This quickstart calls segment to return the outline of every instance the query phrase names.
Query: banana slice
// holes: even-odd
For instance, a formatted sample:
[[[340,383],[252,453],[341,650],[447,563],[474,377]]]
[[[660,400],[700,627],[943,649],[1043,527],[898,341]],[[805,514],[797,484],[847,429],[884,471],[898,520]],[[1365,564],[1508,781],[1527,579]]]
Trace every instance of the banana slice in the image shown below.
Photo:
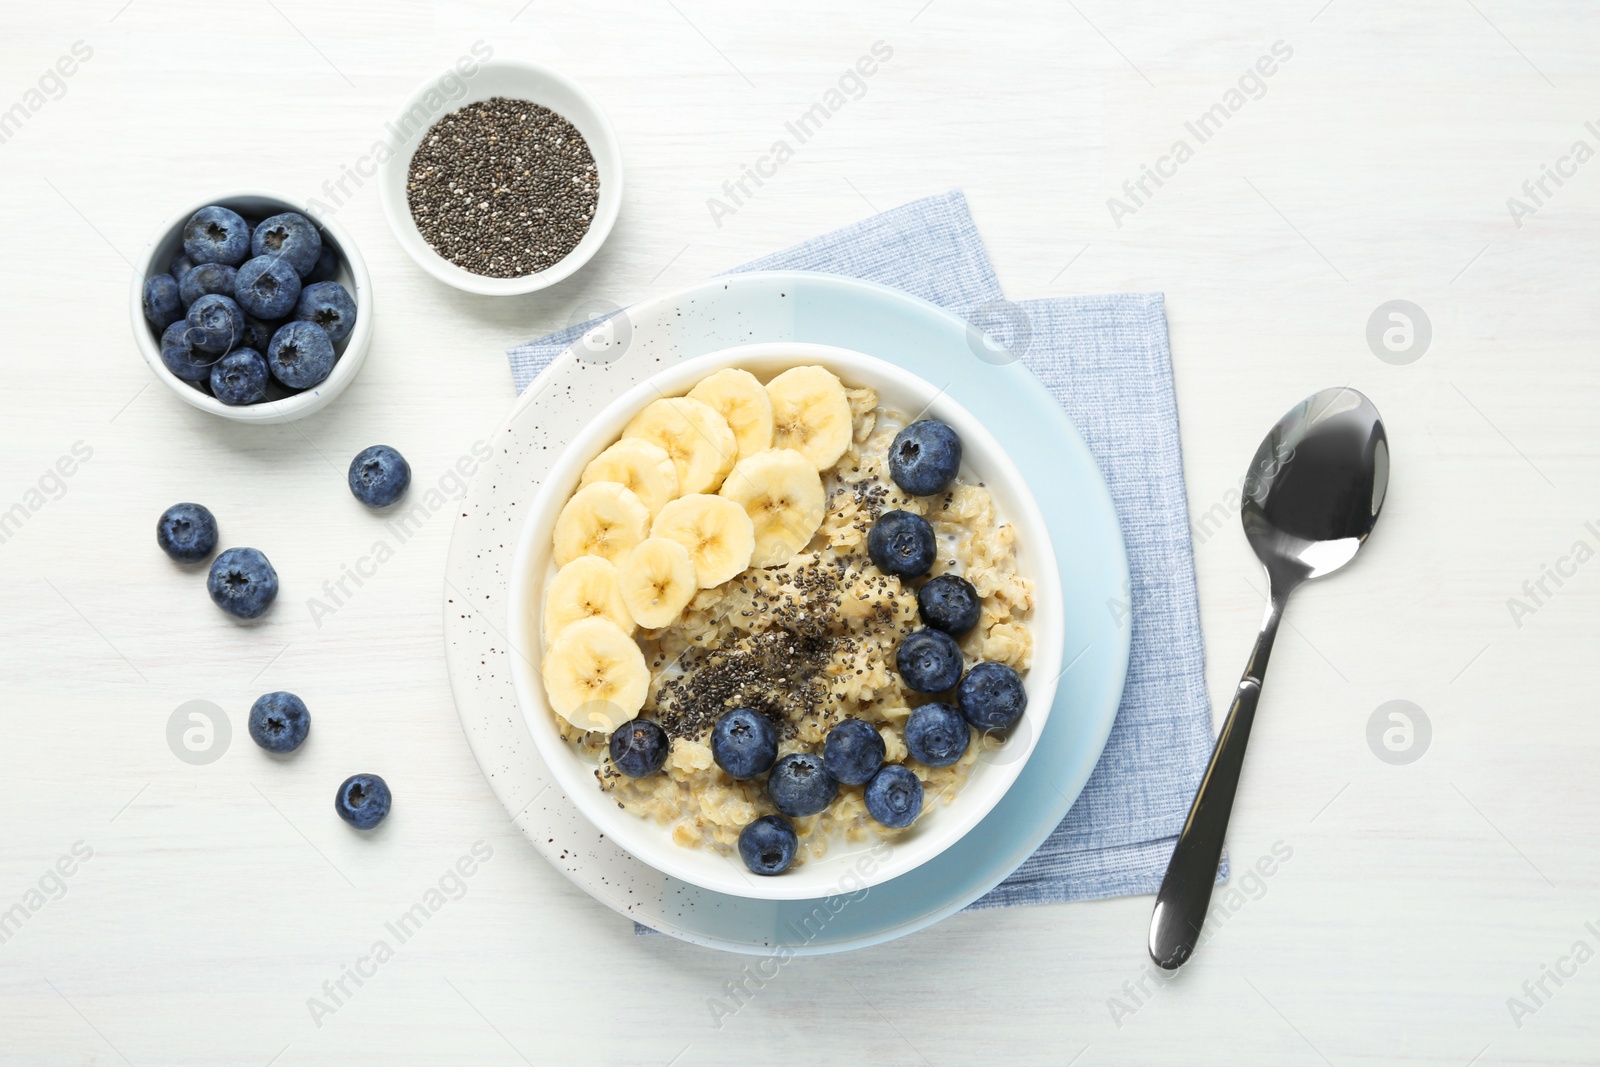
[[[821,478],[817,470],[805,456],[795,450],[786,448],[764,451],[739,461],[723,484],[719,495],[738,504],[752,520],[756,542],[750,566],[767,567],[784,564],[808,544],[820,526],[825,512],[825,496]]]
[[[687,394],[689,398],[702,401],[723,416],[734,433],[740,460],[772,447],[773,427],[772,405],[766,390],[755,376],[746,370],[730,367],[718,371],[704,379]]]
[[[773,411],[774,423],[773,448],[798,450],[819,472],[835,465],[852,440],[852,417],[843,385],[835,375],[820,366],[801,366],[785,371],[768,383],[767,390]]]
[[[548,645],[568,626],[583,619],[597,617],[609,619],[630,635],[633,631],[635,623],[623,596],[617,568],[607,559],[592,554],[578,557],[562,567],[551,581],[546,592],[543,615],[544,640]]]
[[[562,508],[554,528],[553,541],[554,562],[560,567],[583,555],[596,555],[615,562],[648,536],[650,514],[634,493],[620,482],[596,481],[580,488]]]
[[[739,574],[749,566],[755,545],[754,527],[750,518],[738,504],[719,496],[706,494],[694,494],[681,497],[665,505],[652,525],[651,536],[671,539],[686,548],[695,567],[699,588],[713,588]]]
[[[608,619],[596,617],[577,621],[564,628],[544,657],[542,671],[545,688],[552,710],[580,729],[608,733],[637,715],[646,700],[651,676],[642,651],[633,638]]]
[[[679,495],[677,470],[670,456],[661,447],[641,438],[623,438],[604,450],[585,467],[579,483],[585,485],[598,481],[608,481],[623,484],[635,494],[653,518],[663,505]]]
[[[714,492],[737,459],[738,450],[732,429],[719,413],[703,402],[685,397],[653,400],[626,425],[623,438],[640,438],[659,446],[669,455],[677,471],[679,493],[686,494]]]
[[[696,567],[685,547],[677,541],[663,537],[651,537],[644,540],[625,557],[618,569],[620,593],[633,622],[647,629],[664,627],[675,621],[698,590]]]

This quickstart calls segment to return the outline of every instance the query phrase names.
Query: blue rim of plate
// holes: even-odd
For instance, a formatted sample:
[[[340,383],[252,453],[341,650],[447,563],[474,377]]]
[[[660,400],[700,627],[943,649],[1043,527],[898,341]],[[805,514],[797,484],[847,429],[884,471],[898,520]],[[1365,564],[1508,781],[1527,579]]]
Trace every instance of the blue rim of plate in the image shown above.
[[[834,345],[886,359],[945,389],[989,428],[1028,482],[1053,538],[1065,599],[1063,671],[1050,715],[1029,762],[997,806],[956,844],[912,871],[877,886],[817,900],[769,901],[722,895],[659,875],[660,899],[653,911],[636,899],[626,905],[586,881],[579,866],[557,860],[540,834],[523,831],[562,872],[603,902],[655,930],[695,943],[744,954],[822,954],[873,945],[923,929],[980,898],[1017,869],[1057,827],[1092,774],[1114,723],[1128,664],[1130,635],[1102,607],[1121,595],[1128,578],[1127,555],[1110,493],[1088,447],[1057,402],[1021,363],[994,349],[963,319],[897,289],[831,274],[776,270],[723,276],[636,305],[625,312],[633,328],[652,320],[668,327],[674,362],[741,344],[790,341]],[[485,751],[463,708],[462,721],[481,768],[509,811],[521,800],[503,795],[493,767],[501,755]],[[511,426],[542,393],[531,386],[517,402],[501,431]],[[451,661],[452,687],[462,708],[468,664]],[[447,653],[455,620],[467,617],[445,605]],[[579,358],[571,348],[552,362],[551,369]],[[456,542],[465,513],[452,543],[450,571],[457,566]]]

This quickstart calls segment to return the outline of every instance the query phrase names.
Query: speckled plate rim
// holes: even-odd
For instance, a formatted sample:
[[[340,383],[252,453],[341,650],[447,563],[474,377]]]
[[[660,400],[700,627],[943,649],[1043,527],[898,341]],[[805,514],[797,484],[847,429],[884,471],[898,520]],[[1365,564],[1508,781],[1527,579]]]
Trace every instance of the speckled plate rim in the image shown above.
[[[1098,606],[1120,595],[1128,576],[1126,554],[1112,500],[1092,455],[1058,404],[1024,367],[998,356],[959,317],[895,289],[837,276],[803,272],[761,272],[714,279],[632,307],[558,357],[519,399],[491,442],[491,457],[476,472],[454,525],[444,584],[444,637],[452,690],[465,734],[481,769],[517,827],[558,870],[605,905],[657,931],[704,946],[750,954],[819,954],[872,945],[922,929],[981,897],[1019,866],[1057,826],[1094,770],[1115,718],[1128,663],[1129,634]],[[519,710],[507,657],[514,655],[504,630],[513,553],[524,516],[545,469],[590,415],[666,364],[736,345],[783,340],[838,345],[894,362],[949,390],[973,415],[984,420],[1031,486],[1053,536],[1066,608],[1063,671],[1051,713],[1025,768],[1000,803],[959,843],[919,868],[867,891],[845,878],[829,897],[796,901],[761,901],[716,894],[663,875],[613,844],[595,829],[549,776]]]

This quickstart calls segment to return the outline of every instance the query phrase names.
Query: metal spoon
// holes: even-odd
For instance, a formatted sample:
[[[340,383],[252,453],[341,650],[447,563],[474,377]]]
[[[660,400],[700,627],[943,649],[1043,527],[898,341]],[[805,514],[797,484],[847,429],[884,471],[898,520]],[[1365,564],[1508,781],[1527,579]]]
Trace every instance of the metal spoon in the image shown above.
[[[1206,916],[1248,740],[1275,635],[1290,593],[1304,581],[1329,574],[1350,562],[1371,532],[1384,502],[1389,470],[1387,438],[1381,418],[1368,398],[1351,388],[1337,388],[1316,393],[1288,412],[1263,439],[1245,479],[1242,518],[1245,535],[1268,573],[1271,603],[1159,891],[1151,923],[1148,951],[1159,966],[1173,971],[1192,956]]]

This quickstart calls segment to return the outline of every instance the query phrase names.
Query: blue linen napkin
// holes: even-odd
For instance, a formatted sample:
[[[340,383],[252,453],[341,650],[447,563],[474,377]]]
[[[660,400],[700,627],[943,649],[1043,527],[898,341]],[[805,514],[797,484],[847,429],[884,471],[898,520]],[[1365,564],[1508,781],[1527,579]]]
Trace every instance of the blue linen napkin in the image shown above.
[[[1061,404],[1084,437],[1110,487],[1129,555],[1130,583],[1125,609],[1132,627],[1130,665],[1118,716],[1099,763],[1073,808],[1031,858],[971,908],[993,908],[1156,892],[1213,745],[1171,362],[1162,294],[1121,294],[1006,302],[962,192],[953,191],[899,207],[742,266],[735,271],[795,269],[836,273],[896,287],[974,321],[1016,353]],[[508,354],[519,393],[554,358],[594,324],[587,322],[517,347]]]

